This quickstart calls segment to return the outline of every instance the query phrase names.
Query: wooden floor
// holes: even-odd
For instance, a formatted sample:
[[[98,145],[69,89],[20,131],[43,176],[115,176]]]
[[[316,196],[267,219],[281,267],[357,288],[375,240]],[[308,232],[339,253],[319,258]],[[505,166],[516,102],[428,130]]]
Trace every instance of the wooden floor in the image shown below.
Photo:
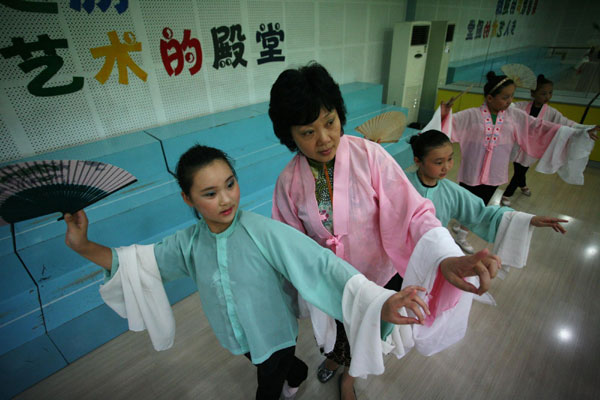
[[[466,337],[459,343],[438,355],[426,358],[414,351],[401,360],[390,357],[386,360],[386,374],[358,381],[356,387],[359,399],[600,399],[600,169],[587,167],[585,186],[567,186],[557,175],[543,175],[531,170],[528,174],[528,182],[533,194],[531,198],[515,193],[513,205],[516,210],[539,214],[569,218],[565,237],[548,229],[537,229],[533,237],[528,265],[522,270],[512,270],[505,280],[495,279],[490,291],[499,305],[494,307],[474,302]],[[173,348],[164,352],[154,352],[146,333],[125,333],[19,395],[17,399],[252,399],[255,391],[255,370],[246,358],[232,356],[218,344],[202,312],[199,298],[196,293],[174,306],[177,325],[176,341]],[[309,378],[301,387],[297,399],[338,399],[337,380],[321,385],[314,376],[321,357],[316,348],[309,323],[305,319],[301,324],[297,354],[309,365]],[[475,248],[482,248],[487,244],[470,235]],[[500,192],[491,201],[498,203]],[[451,177],[456,176],[456,166]]]

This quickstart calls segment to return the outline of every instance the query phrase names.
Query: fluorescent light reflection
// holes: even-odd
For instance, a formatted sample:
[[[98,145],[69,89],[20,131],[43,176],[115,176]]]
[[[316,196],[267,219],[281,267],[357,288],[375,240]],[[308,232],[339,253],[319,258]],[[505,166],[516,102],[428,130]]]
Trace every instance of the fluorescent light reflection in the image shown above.
[[[568,220],[566,221],[570,222],[576,220],[576,218],[566,215],[561,214],[557,214],[556,218]]]
[[[595,256],[598,252],[598,247],[594,245],[590,245],[592,246],[588,246],[585,250],[585,253],[587,257],[591,257]]]
[[[573,336],[571,330],[563,327],[558,330],[557,335],[558,339],[563,342],[570,342]]]

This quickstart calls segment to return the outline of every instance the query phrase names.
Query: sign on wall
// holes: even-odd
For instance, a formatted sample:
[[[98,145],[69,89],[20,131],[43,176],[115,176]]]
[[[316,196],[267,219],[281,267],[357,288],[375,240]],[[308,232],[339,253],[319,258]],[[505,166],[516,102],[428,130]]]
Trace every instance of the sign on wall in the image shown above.
[[[510,15],[510,16],[525,15],[534,15],[537,9],[538,4],[538,0],[498,0],[495,13],[496,19],[488,21],[471,19],[467,25],[467,32],[465,40],[471,40],[491,38],[500,38],[514,35],[517,24],[517,20],[513,18],[505,19],[501,16]]]
[[[131,79],[137,79],[146,82],[149,74],[134,62],[130,53],[141,52],[149,46],[159,46],[165,72],[171,77],[178,77],[187,63],[189,73],[194,76],[203,66],[202,42],[192,35],[192,30],[188,28],[182,30],[182,38],[180,42],[170,27],[166,26],[162,30],[162,39],[157,43],[143,43],[138,41],[134,33],[129,31],[121,32],[114,30],[106,31],[106,38],[97,38],[98,46],[89,49],[88,57],[95,59],[104,58],[104,64],[94,77],[99,83],[104,84],[115,74],[119,84],[128,85]],[[48,82],[63,68],[64,62],[61,51],[68,48],[68,39],[52,37],[47,33],[40,32],[35,41],[27,41],[16,31],[10,39],[11,43],[0,43],[0,55],[6,59],[15,58],[15,66],[28,76],[33,76],[26,88],[31,95],[41,97],[66,95],[82,90],[86,78],[74,75],[70,83],[59,85],[53,85]],[[245,42],[247,38],[241,24],[214,26],[210,28],[214,58],[211,67],[217,70],[227,68],[247,67]],[[279,46],[285,39],[285,33],[279,22],[269,22],[260,23],[254,32],[256,41],[262,48],[256,61],[259,66],[269,62],[285,62],[285,56]],[[113,5],[110,0],[89,0],[79,1],[71,0],[69,4],[70,10],[75,13],[84,11],[91,15],[97,9],[105,13],[112,5],[119,15],[127,12],[129,5],[127,0],[122,0]],[[28,13],[58,14],[58,3],[18,0],[0,0],[0,4],[21,12]]]

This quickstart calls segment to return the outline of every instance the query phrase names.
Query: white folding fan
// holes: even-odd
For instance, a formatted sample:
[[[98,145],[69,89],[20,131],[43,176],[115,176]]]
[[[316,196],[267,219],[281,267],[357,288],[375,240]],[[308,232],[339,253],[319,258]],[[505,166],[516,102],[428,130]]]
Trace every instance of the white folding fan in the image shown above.
[[[135,177],[128,172],[118,167],[101,162],[77,160],[42,160],[6,165],[0,169],[0,216],[5,222],[13,223],[56,212],[67,213],[73,213],[100,200],[116,191],[137,181]]]
[[[380,143],[397,142],[402,135],[406,126],[406,118],[405,114],[399,111],[389,111],[376,116],[375,116],[354,129],[360,133],[367,139]]]
[[[501,67],[502,72],[508,77],[514,81],[517,87],[526,88],[531,90],[535,90],[537,85],[537,79],[534,73],[531,69],[526,66],[522,64],[507,64]]]

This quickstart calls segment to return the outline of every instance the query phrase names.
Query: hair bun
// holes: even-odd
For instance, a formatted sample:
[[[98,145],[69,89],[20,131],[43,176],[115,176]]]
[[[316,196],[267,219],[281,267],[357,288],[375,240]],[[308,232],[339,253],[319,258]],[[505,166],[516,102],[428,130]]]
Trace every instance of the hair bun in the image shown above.
[[[545,80],[546,79],[544,75],[543,74],[539,74],[537,77],[537,79],[538,81],[543,80]]]
[[[497,76],[495,72],[493,71],[489,71],[486,75],[486,77],[488,81],[492,81]]]

